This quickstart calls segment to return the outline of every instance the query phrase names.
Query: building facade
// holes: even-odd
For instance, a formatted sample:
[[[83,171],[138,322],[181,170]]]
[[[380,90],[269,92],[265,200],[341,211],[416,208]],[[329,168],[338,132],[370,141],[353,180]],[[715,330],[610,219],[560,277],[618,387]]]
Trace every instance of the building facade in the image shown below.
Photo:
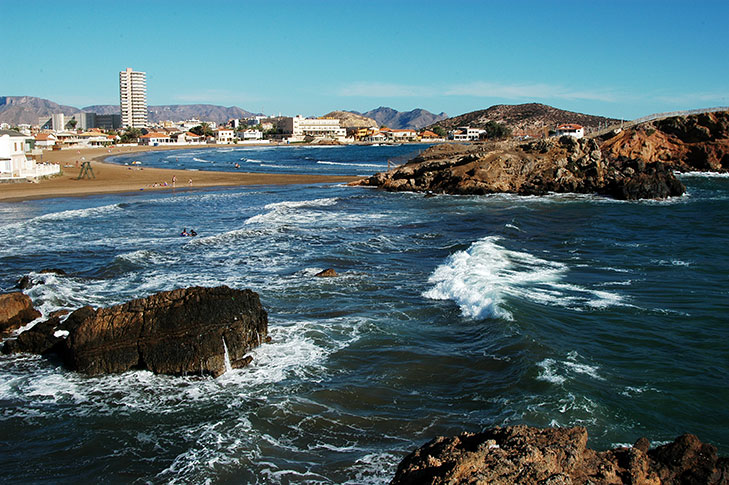
[[[148,123],[147,118],[146,79],[146,72],[133,71],[132,68],[127,68],[119,73],[120,103],[122,123],[123,127],[139,128],[146,127]]]
[[[346,129],[340,127],[340,120],[332,118],[318,118],[314,119],[306,118],[299,115],[293,117],[281,117],[278,123],[279,129],[285,134],[289,134],[292,141],[301,141],[307,136],[315,138],[344,139],[346,136]]]

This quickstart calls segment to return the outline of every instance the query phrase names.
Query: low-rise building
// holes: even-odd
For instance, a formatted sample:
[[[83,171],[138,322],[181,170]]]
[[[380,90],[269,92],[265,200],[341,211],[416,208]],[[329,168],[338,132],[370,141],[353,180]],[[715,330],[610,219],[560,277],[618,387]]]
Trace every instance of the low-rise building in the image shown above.
[[[485,133],[485,130],[476,128],[472,128],[468,126],[462,126],[453,131],[449,132],[448,137],[450,140],[459,141],[475,141],[479,140],[482,133]]]
[[[139,145],[152,146],[157,146],[169,144],[171,143],[171,139],[168,134],[156,132],[151,132],[146,134],[139,137]]]
[[[259,130],[248,129],[244,131],[238,132],[238,138],[244,141],[263,140],[263,133]]]
[[[50,149],[57,143],[57,138],[54,134],[50,133],[39,133],[35,135],[35,147],[43,149]]]
[[[26,158],[26,140],[27,136],[12,130],[0,130],[0,179],[11,179],[34,178],[56,174],[60,172],[60,166],[57,164],[37,164],[34,160]]]
[[[380,131],[390,140],[395,141],[414,141],[417,137],[417,131],[410,129],[393,129],[385,128]]]
[[[305,118],[300,115],[293,117],[283,117],[279,119],[278,126],[279,130],[284,134],[289,136],[289,141],[303,141],[306,137],[334,139],[339,141],[346,139],[346,129],[340,127],[340,120],[333,118]]]
[[[556,130],[556,136],[562,136],[564,135],[571,136],[578,139],[584,137],[584,130],[583,126],[576,124],[572,124],[568,123],[559,125]]]
[[[215,132],[215,140],[217,144],[230,144],[235,142],[235,133],[233,129],[228,128],[224,128],[220,127]]]

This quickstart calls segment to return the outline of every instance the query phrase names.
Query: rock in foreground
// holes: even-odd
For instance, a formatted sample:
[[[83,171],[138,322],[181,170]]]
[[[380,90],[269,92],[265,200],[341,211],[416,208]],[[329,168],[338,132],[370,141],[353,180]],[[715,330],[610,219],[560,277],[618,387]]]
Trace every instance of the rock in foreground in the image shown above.
[[[164,292],[107,308],[92,309],[89,305],[76,310],[62,323],[55,317],[21,334],[17,340],[6,342],[3,352],[60,353],[69,368],[91,375],[122,372],[132,369],[147,369],[153,372],[176,375],[199,374],[218,376],[225,372],[227,363],[233,368],[245,366],[251,360],[246,355],[249,350],[262,342],[267,334],[267,315],[260,302],[258,295],[250,290],[237,290],[223,286],[214,288],[195,287]]]
[[[651,449],[649,441],[643,437],[631,448],[618,448],[603,452],[597,452],[586,447],[588,435],[583,427],[538,429],[522,426],[492,428],[481,433],[465,433],[451,438],[439,437],[407,456],[398,467],[393,484],[490,484],[494,485],[519,484],[643,484],[648,485],[671,484],[729,484],[729,458],[718,458],[715,446],[700,442],[696,436],[688,434],[680,436],[672,443]]]

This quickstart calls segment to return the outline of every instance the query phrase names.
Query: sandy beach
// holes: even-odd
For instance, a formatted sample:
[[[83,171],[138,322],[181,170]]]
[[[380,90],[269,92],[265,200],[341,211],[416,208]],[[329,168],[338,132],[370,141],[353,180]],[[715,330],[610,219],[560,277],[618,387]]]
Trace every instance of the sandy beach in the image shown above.
[[[102,162],[108,156],[155,150],[189,149],[190,146],[177,148],[163,147],[129,147],[95,148],[76,150],[44,151],[42,161],[61,164],[62,175],[34,183],[28,182],[4,183],[0,184],[0,202],[16,202],[25,200],[145,191],[186,190],[207,187],[254,185],[274,185],[349,182],[357,177],[313,175],[244,173],[236,172],[191,171],[126,166]],[[95,178],[78,180],[82,161],[90,161]],[[176,176],[175,188],[171,185]]]

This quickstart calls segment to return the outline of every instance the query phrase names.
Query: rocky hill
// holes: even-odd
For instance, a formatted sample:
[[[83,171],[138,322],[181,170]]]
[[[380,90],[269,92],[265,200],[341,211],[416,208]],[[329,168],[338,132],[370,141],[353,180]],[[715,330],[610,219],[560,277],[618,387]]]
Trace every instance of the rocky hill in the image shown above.
[[[362,115],[347,111],[333,111],[323,116],[325,118],[332,118],[339,119],[341,127],[350,129],[361,128],[378,128],[378,123],[372,119]]]
[[[516,105],[496,105],[487,109],[470,112],[451,118],[436,122],[428,126],[429,129],[439,126],[447,130],[451,130],[461,126],[468,126],[476,128],[484,128],[489,121],[493,121],[509,126],[514,134],[527,134],[533,136],[545,134],[560,124],[567,123],[574,123],[582,125],[588,132],[620,122],[620,120],[599,116],[590,115],[563,110],[539,103],[529,103]]]
[[[53,114],[62,113],[66,115],[71,115],[79,111],[79,109],[71,106],[60,105],[49,100],[30,96],[4,96],[0,98],[0,123],[7,123],[13,125],[21,124],[25,123],[30,124],[38,124],[39,118],[44,117],[49,117]]]
[[[375,120],[379,126],[384,126],[395,129],[413,129],[417,130],[436,122],[447,118],[446,113],[434,114],[426,110],[420,108],[405,112],[400,112],[388,107],[381,107],[362,113],[356,113]]]
[[[667,164],[679,171],[729,171],[729,110],[685,116],[678,116],[645,122],[624,130],[617,130],[601,137],[601,148],[604,154],[613,159],[624,159],[637,160],[647,163],[658,161]]]
[[[4,122],[13,125],[24,123],[37,124],[40,117],[45,117],[55,113],[63,113],[69,116],[81,111],[94,112],[98,114],[120,114],[120,105],[94,105],[81,108],[60,105],[49,100],[28,96],[7,96],[0,98],[0,123]],[[161,105],[148,107],[148,120],[154,123],[167,120],[178,121],[196,118],[205,121],[212,121],[223,124],[231,119],[250,117],[253,113],[235,106],[228,107],[206,104],[192,104],[190,105]]]

